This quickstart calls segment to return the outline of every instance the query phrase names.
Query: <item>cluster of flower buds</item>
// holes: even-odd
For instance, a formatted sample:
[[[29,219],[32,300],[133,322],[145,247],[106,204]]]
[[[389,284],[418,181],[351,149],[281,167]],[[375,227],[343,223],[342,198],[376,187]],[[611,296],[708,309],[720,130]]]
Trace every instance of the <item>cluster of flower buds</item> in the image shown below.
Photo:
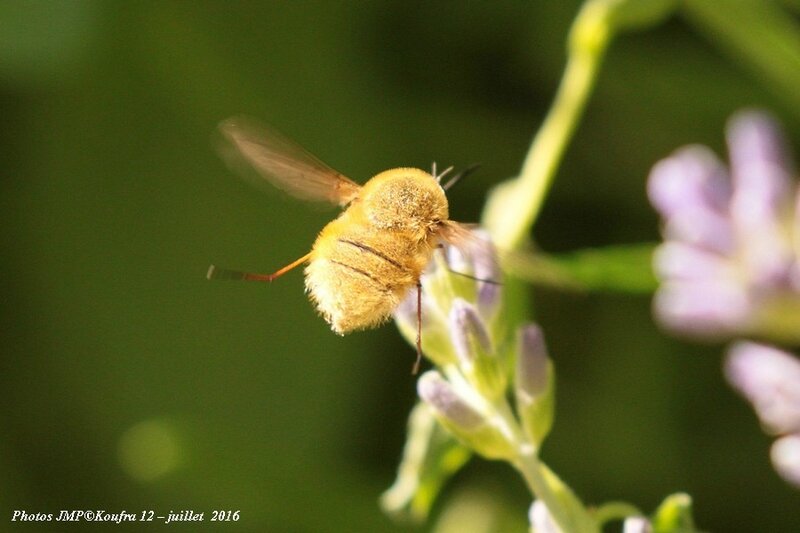
[[[725,369],[728,380],[753,406],[765,431],[772,435],[778,436],[771,449],[771,459],[776,470],[788,482],[800,488],[800,360],[788,353],[776,348],[750,342],[740,342],[733,345],[728,354]]]
[[[422,278],[422,327],[420,332],[423,352],[438,368],[423,373],[418,382],[418,395],[430,408],[440,423],[474,451],[487,458],[513,460],[524,446],[538,448],[551,427],[553,404],[553,372],[540,328],[531,324],[521,326],[515,336],[498,316],[502,301],[501,273],[493,246],[480,232],[477,241],[465,252],[453,247],[445,247],[442,254],[438,253]],[[395,317],[401,332],[411,342],[417,336],[417,295],[411,294],[397,309]],[[507,406],[507,389],[513,384],[516,396],[516,417]]]
[[[665,242],[657,251],[654,266],[662,284],[654,301],[654,313],[666,327],[680,333],[718,339],[751,335],[792,342],[800,341],[800,219],[797,188],[792,179],[793,170],[778,126],[768,115],[746,110],[734,116],[728,125],[727,136],[731,164],[729,171],[707,147],[694,145],[682,148],[653,167],[648,184],[649,199],[663,217]]]
[[[421,518],[426,514],[433,497],[447,478],[465,462],[473,452],[489,459],[504,460],[518,466],[521,457],[535,455],[553,423],[554,372],[540,328],[530,323],[514,329],[501,311],[503,303],[503,285],[495,251],[485,234],[476,231],[477,240],[464,251],[448,246],[437,252],[422,279],[422,296],[420,309],[414,292],[395,311],[395,318],[402,335],[413,344],[418,332],[418,311],[422,316],[421,336],[422,352],[435,366],[420,376],[417,387],[421,401],[413,411],[409,423],[409,435],[396,482],[382,497],[384,510]],[[516,399],[514,407],[509,401],[512,395]]]

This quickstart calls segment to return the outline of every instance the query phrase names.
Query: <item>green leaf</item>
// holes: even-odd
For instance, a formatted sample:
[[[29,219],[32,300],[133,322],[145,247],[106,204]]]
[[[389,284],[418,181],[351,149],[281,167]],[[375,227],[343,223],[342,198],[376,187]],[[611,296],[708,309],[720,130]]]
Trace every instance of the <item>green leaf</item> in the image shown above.
[[[426,518],[444,483],[468,461],[472,453],[437,422],[430,408],[422,403],[418,403],[411,411],[408,424],[408,434],[402,458],[394,484],[382,494],[380,502],[382,509],[395,517],[421,521]]]
[[[651,294],[657,287],[657,281],[653,273],[651,265],[655,244],[644,243],[628,245],[617,245],[600,248],[585,249],[558,255],[549,255],[536,251],[510,253],[503,257],[503,266],[510,275],[532,283],[565,290],[582,291],[596,291],[641,294]]]

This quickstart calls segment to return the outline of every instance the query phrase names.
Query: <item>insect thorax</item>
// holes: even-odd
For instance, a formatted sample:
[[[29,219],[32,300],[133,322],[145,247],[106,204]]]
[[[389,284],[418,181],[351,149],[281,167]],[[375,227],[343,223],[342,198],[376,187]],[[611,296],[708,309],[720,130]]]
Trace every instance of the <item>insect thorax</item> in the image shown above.
[[[407,168],[387,170],[375,176],[364,185],[361,196],[364,212],[371,223],[377,228],[399,230],[430,231],[440,222],[448,219],[448,204],[443,189],[430,174],[419,169]]]

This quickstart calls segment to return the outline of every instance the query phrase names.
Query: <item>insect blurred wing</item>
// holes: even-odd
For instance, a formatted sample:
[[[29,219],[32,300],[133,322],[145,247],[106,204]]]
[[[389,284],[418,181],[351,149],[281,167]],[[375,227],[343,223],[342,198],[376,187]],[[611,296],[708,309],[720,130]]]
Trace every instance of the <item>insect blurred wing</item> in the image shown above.
[[[259,177],[293,196],[304,200],[328,202],[344,206],[356,197],[360,189],[359,185],[328,166],[304,149],[275,130],[246,117],[238,116],[224,121],[218,126],[225,141],[219,147],[223,157],[234,170],[247,176],[250,169],[255,170]]]
[[[502,285],[502,274],[497,259],[497,251],[486,233],[476,225],[460,223],[446,220],[439,232],[440,238],[448,245],[456,249],[456,253],[452,255],[453,250],[449,249],[445,251],[449,270],[453,273],[478,281],[478,291],[479,305],[488,305],[495,301],[495,296],[497,292],[496,286]],[[462,268],[465,264],[464,259],[469,260],[465,263],[470,266],[465,273]],[[454,266],[452,257],[457,259]],[[462,260],[457,261],[460,255]]]
[[[466,224],[448,220],[443,223],[438,232],[440,238],[446,243],[457,248],[469,256],[474,250],[484,250],[488,245],[486,239],[474,231],[478,229],[477,224]]]

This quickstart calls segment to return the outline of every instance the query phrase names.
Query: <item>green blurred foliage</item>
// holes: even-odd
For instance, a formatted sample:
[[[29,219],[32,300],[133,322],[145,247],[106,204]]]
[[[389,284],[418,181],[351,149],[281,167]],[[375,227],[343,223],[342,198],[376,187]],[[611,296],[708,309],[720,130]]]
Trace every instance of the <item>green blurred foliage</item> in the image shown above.
[[[407,374],[415,355],[391,326],[342,338],[333,335],[305,300],[299,271],[270,285],[210,283],[203,277],[209,263],[268,271],[304,254],[331,213],[258,191],[231,176],[212,150],[210,139],[218,120],[243,112],[267,121],[358,182],[390,166],[483,163],[482,170],[450,193],[453,219],[475,221],[488,188],[518,171],[529,141],[549,105],[563,66],[566,34],[579,2],[428,3],[424,2],[54,2],[18,0],[0,5],[0,160],[2,164],[2,317],[0,478],[3,530],[62,531],[61,525],[9,523],[12,509],[57,513],[59,509],[156,510],[242,510],[237,524],[205,524],[197,530],[311,532],[412,530],[382,515],[376,500],[394,477],[408,411],[415,402],[415,380]],[[556,424],[542,456],[588,503],[623,498],[651,510],[668,494],[681,490],[692,495],[698,526],[715,531],[800,531],[797,498],[768,465],[769,439],[760,433],[754,416],[721,379],[719,346],[700,347],[665,337],[652,323],[647,297],[579,294],[539,290],[535,305],[560,377]],[[742,106],[763,105],[782,117],[797,146],[800,129],[782,100],[678,18],[646,32],[622,36],[613,43],[594,94],[537,225],[537,243],[550,252],[657,239],[657,221],[645,199],[644,182],[651,164],[684,143],[702,142],[720,150],[726,116]],[[493,522],[522,526],[530,499],[517,475],[498,465],[476,462],[455,478],[424,530],[452,521],[447,497],[473,493],[495,511],[513,515]]]

